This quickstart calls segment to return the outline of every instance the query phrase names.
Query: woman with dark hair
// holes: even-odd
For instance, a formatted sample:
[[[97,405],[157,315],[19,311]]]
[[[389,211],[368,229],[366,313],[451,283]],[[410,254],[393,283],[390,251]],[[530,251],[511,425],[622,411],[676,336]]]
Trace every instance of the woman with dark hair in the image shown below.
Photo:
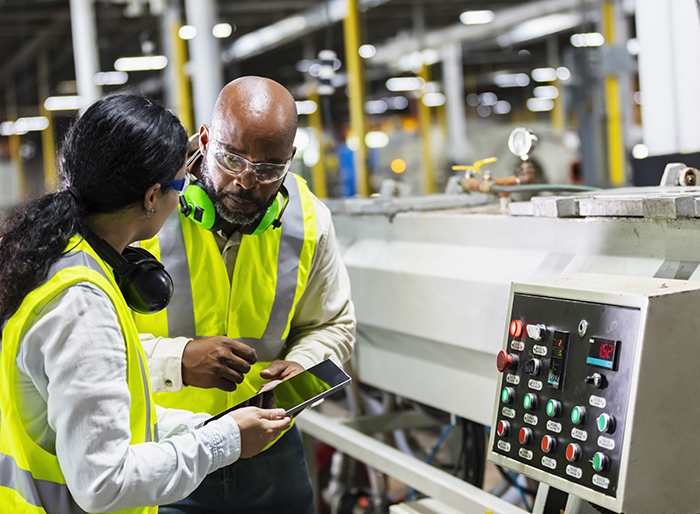
[[[176,206],[188,183],[185,166],[186,133],[175,116],[144,98],[131,95],[114,95],[96,101],[70,129],[60,153],[61,190],[29,203],[8,219],[0,230],[0,321],[2,333],[0,360],[0,512],[27,513],[156,512],[152,506],[177,501],[187,496],[209,473],[238,459],[253,456],[290,424],[283,411],[245,408],[195,429],[208,416],[155,407],[150,394],[144,355],[129,307],[146,314],[167,305],[172,286],[168,275],[153,258],[139,249],[127,248],[132,242],[153,237]]]

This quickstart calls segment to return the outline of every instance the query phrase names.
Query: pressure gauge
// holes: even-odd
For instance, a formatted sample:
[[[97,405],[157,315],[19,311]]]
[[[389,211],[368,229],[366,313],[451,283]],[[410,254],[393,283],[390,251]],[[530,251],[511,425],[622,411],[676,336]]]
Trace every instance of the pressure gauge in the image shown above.
[[[520,127],[513,130],[510,135],[508,143],[509,149],[514,155],[519,156],[522,160],[526,160],[530,151],[534,148],[534,143],[538,140],[537,136],[524,127]]]

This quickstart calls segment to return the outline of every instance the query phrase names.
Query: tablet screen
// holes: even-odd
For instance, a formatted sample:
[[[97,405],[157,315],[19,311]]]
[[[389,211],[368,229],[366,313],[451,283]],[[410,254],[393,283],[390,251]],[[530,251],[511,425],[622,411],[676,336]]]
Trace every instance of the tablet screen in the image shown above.
[[[307,407],[348,385],[351,379],[344,371],[331,360],[328,359],[311,367],[306,370],[278,383],[269,389],[259,392],[250,398],[206,420],[203,425],[220,417],[233,410],[248,406],[255,406],[268,409],[273,408],[280,408],[285,410],[288,416],[293,417]]]

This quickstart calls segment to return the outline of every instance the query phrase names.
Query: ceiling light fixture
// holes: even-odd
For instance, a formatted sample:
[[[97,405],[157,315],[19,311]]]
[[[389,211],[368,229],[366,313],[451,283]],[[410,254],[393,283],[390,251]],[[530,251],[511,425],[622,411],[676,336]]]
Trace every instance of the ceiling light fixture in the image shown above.
[[[115,71],[136,71],[159,70],[164,68],[167,66],[168,60],[166,56],[162,55],[155,56],[127,57],[117,59],[114,64]]]

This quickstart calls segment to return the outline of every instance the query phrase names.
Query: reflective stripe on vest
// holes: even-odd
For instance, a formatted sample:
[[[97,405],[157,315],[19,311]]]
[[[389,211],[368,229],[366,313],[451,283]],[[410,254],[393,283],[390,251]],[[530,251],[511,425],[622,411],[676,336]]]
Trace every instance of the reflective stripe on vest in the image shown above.
[[[56,455],[47,452],[30,439],[21,423],[17,408],[18,403],[14,386],[17,369],[15,362],[21,341],[35,314],[50,300],[72,285],[83,282],[92,283],[106,294],[114,306],[125,342],[128,387],[132,398],[130,409],[131,444],[152,441],[156,425],[151,426],[154,409],[147,372],[137,332],[128,309],[108,266],[102,263],[89,245],[74,235],[68,246],[69,250],[52,266],[44,283],[28,294],[19,309],[6,323],[2,335],[6,342],[6,347],[0,357],[2,391],[0,395],[1,419],[0,430],[0,506],[11,508],[11,512],[76,514],[84,512],[75,502],[65,482]],[[129,514],[157,512],[156,507],[142,507],[122,511]]]
[[[66,485],[45,480],[38,480],[32,477],[31,473],[20,468],[13,457],[0,453],[0,487],[5,487],[18,492],[28,504],[45,509],[53,514],[86,514],[86,512],[77,505],[70,494]]]

